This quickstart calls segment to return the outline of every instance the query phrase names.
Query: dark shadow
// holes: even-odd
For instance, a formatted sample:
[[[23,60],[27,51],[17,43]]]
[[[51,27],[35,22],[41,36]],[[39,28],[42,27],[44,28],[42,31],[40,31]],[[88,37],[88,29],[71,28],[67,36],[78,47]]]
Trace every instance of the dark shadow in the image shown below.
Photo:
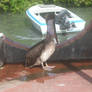
[[[91,77],[82,71],[78,68],[72,65],[72,63],[63,62],[63,64],[69,68],[71,70],[75,72],[79,75],[90,83],[92,84],[92,77]]]

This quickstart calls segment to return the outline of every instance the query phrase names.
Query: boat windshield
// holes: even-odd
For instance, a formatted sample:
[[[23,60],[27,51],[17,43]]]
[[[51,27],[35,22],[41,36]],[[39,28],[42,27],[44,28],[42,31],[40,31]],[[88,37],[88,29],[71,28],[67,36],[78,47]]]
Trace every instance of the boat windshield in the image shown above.
[[[46,19],[49,13],[49,12],[45,12],[47,13],[40,13],[40,17],[41,16],[45,19]],[[53,13],[54,12],[52,12],[52,13]],[[51,13],[51,12],[50,12],[50,13]]]

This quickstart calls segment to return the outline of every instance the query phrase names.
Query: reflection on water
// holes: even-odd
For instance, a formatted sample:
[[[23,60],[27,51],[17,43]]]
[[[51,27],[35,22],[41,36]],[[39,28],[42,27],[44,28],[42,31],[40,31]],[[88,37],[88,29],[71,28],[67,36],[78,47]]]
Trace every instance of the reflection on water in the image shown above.
[[[5,14],[1,14],[0,17],[0,32],[3,32],[5,35],[11,39],[27,45],[33,45],[43,39],[43,38],[40,32],[33,28],[32,23],[31,25],[30,19],[28,19],[26,15],[20,15],[16,14],[16,15]],[[86,23],[88,23],[92,16],[92,8],[69,8],[69,10],[70,10],[82,18],[88,22]],[[58,36],[59,40],[62,42],[71,38],[72,37],[73,37],[77,34],[75,33],[71,33],[73,34],[59,35]]]
[[[74,33],[70,33],[62,34],[58,34],[58,37],[57,35],[59,43],[63,42],[72,38],[78,34],[80,32],[76,32]]]

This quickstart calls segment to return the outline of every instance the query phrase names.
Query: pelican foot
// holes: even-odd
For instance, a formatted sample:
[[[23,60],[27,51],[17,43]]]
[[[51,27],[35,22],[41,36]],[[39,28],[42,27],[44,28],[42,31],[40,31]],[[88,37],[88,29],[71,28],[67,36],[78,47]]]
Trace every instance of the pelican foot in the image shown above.
[[[32,66],[28,66],[28,68],[32,68],[36,66],[34,65],[30,65]]]
[[[45,62],[46,67],[51,68],[55,68],[57,66],[50,66],[46,63],[48,62]]]
[[[55,66],[44,66],[43,69],[47,71],[52,71],[53,68],[55,68]]]
[[[45,67],[52,68],[50,69],[57,67],[55,66],[47,66]]]
[[[44,70],[48,71],[52,71],[52,68],[47,67],[43,67]]]
[[[50,71],[54,68],[56,67],[54,66],[48,66],[47,62],[43,63],[45,64],[41,63],[43,69],[49,71]]]

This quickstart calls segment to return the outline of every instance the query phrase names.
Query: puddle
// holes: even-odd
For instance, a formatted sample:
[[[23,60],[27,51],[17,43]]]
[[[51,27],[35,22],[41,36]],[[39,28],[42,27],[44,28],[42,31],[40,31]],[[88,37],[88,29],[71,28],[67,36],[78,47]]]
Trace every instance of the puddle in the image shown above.
[[[56,66],[56,68],[51,71],[45,71],[40,67],[35,67],[31,69],[27,68],[26,68],[22,65],[16,65],[18,64],[13,65],[9,65],[9,64],[4,66],[4,68],[2,69],[0,69],[0,81],[10,81],[14,80],[25,81],[33,80],[44,77],[48,76],[53,78],[54,77],[58,74],[61,73],[63,74],[75,71],[79,71],[83,69],[92,69],[92,61],[87,61],[83,63],[83,61],[81,62],[71,62],[69,63],[68,60],[66,64],[66,66],[63,62],[56,62],[52,64]],[[68,66],[67,64],[70,64],[72,66]],[[74,68],[74,70],[72,69]],[[73,68],[72,67],[73,65]]]

